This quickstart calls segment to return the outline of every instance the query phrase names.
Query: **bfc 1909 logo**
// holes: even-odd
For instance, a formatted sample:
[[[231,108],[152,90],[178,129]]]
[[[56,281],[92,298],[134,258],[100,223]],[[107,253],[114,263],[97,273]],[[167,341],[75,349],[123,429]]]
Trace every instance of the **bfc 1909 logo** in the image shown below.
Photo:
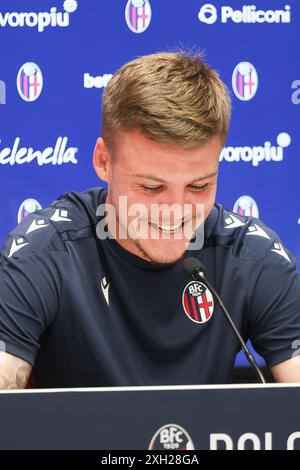
[[[27,62],[20,67],[17,76],[17,89],[21,98],[25,101],[32,102],[38,99],[41,93],[43,86],[43,76],[41,71],[38,65],[32,62]]]
[[[149,446],[149,450],[194,450],[195,448],[192,440],[190,436],[186,430],[180,426],[176,424],[168,424],[161,427],[154,435],[151,441]]]
[[[235,203],[233,208],[233,212],[242,216],[251,216],[257,218],[259,218],[259,212],[258,207],[256,202],[252,197],[247,195],[243,195],[238,198]]]
[[[41,204],[35,199],[31,198],[28,198],[22,202],[19,208],[17,217],[18,223],[19,224],[24,218],[38,210],[42,208]]]
[[[213,296],[209,289],[202,283],[197,281],[190,281],[186,286],[183,291],[182,298],[182,303],[184,311],[190,320],[196,323],[201,324],[205,323],[210,320],[213,314],[214,308],[214,301]]]
[[[235,68],[232,75],[232,87],[236,97],[242,101],[248,101],[252,99],[255,95],[258,87],[258,77],[257,72],[255,68],[251,63],[247,62],[240,62]]]
[[[143,33],[149,27],[151,20],[152,13],[150,4],[149,0],[128,0],[125,10],[125,17],[127,25],[132,32],[137,33]]]

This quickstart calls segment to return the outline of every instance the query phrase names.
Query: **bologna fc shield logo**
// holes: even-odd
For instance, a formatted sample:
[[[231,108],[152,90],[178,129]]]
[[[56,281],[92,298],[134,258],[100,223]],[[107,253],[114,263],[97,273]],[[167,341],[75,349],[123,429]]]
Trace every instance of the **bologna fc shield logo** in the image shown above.
[[[257,72],[255,68],[251,63],[247,62],[240,62],[235,68],[233,72],[232,79],[232,84],[233,90],[237,98],[243,101],[247,101],[252,99],[255,95],[258,87],[258,77]]]
[[[213,296],[209,289],[202,283],[197,281],[191,281],[185,286],[182,296],[182,300],[183,308],[185,312],[189,319],[195,322],[200,324],[205,323],[211,318],[214,310],[214,303]]]
[[[42,207],[39,202],[35,199],[31,198],[24,200],[20,206],[18,212],[18,217],[17,215],[18,220],[18,224],[21,223],[24,218],[38,210],[42,208]]]
[[[259,218],[259,212],[258,207],[256,202],[252,197],[247,195],[242,195],[244,196],[239,197],[235,203],[232,211],[242,216],[252,216],[258,218]]]
[[[31,102],[35,101],[40,96],[43,86],[43,76],[41,71],[38,65],[32,62],[27,62],[21,66],[18,72],[17,79],[17,87],[19,94],[24,101]]]
[[[137,33],[143,33],[147,29],[150,24],[151,20],[151,8],[149,0],[128,0],[125,10],[125,17],[127,25],[132,32]]]
[[[188,432],[182,427],[176,424],[168,424],[161,427],[154,435],[151,441],[149,446],[149,450],[174,450],[178,451],[183,450],[194,450],[195,448],[192,440]]]

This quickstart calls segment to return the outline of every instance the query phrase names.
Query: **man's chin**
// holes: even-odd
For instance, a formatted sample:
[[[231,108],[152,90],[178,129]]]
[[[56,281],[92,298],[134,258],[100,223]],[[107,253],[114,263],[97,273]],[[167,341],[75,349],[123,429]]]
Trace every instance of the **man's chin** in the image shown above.
[[[150,262],[157,265],[167,265],[174,264],[181,260],[184,256],[186,248],[185,246],[175,249],[176,248],[165,249],[167,248],[161,249],[147,246],[139,243],[138,247],[141,257]]]

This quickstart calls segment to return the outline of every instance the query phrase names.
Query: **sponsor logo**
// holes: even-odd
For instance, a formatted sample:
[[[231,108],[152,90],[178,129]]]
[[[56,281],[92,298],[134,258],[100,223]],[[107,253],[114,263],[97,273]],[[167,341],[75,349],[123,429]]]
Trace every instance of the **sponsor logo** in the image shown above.
[[[41,204],[35,199],[32,198],[28,198],[22,202],[19,208],[17,217],[18,223],[19,224],[24,218],[38,210],[42,208]]]
[[[232,87],[235,94],[237,98],[243,101],[248,101],[252,99],[255,95],[258,87],[258,76],[255,67],[251,63],[247,62],[240,62],[235,68],[232,75]]]
[[[256,202],[252,197],[247,195],[243,195],[238,198],[235,203],[232,211],[242,216],[252,216],[256,218],[259,218],[259,212],[258,207]]]
[[[0,80],[0,104],[6,104],[6,85],[4,81]]]
[[[202,324],[205,323],[211,319],[214,309],[214,303],[213,296],[209,289],[202,283],[197,281],[190,281],[186,286],[183,291],[182,298],[182,303],[184,311],[190,320],[196,323]]]
[[[217,8],[214,5],[210,4],[204,4],[200,9],[198,14],[198,18],[200,22],[203,22],[207,24],[214,24],[217,20],[218,16],[217,12]]]
[[[154,435],[151,441],[149,446],[149,450],[194,450],[195,448],[192,440],[190,436],[186,430],[182,427],[176,424],[168,424],[161,427]]]
[[[41,71],[38,65],[32,62],[27,62],[21,66],[18,72],[17,77],[17,88],[20,96],[23,100],[28,102],[32,102],[39,98],[43,87],[43,76]]]
[[[292,89],[295,90],[292,94],[291,96],[291,100],[293,104],[297,105],[300,104],[300,80],[294,80],[292,84]]]
[[[88,73],[84,73],[84,88],[105,88],[109,82],[113,75],[111,74],[106,74],[97,76],[93,76]]]
[[[251,146],[238,147],[228,146],[223,149],[220,155],[220,162],[225,161],[229,163],[238,162],[242,161],[243,162],[250,163],[256,168],[260,163],[265,162],[279,162],[283,161],[284,155],[284,148],[288,147],[291,142],[291,138],[289,134],[285,132],[283,132],[277,135],[277,145],[272,145],[270,141],[265,141],[263,146],[257,146],[249,147]]]
[[[6,147],[2,149],[0,148],[0,165],[12,165],[10,166],[28,164],[35,161],[39,166],[50,164],[55,165],[60,165],[69,163],[76,164],[78,163],[76,156],[78,149],[77,147],[68,147],[68,137],[58,137],[54,147],[47,147],[42,150],[36,150],[31,147],[24,147],[20,146],[20,137],[16,137],[12,147]],[[0,144],[2,142],[0,138]]]
[[[37,28],[37,31],[41,33],[48,27],[68,27],[70,23],[70,14],[77,10],[77,0],[65,0],[63,4],[64,12],[58,12],[56,7],[51,7],[49,12],[15,12],[17,11],[9,12],[0,12],[0,28],[10,27],[13,28],[21,27]]]
[[[151,6],[149,0],[128,0],[125,9],[125,19],[128,27],[132,32],[137,33],[142,33],[146,31],[150,24],[152,15]]]
[[[78,7],[78,3],[77,0],[65,0],[63,4],[63,7],[66,12],[71,13],[75,12],[76,11]]]
[[[256,5],[245,5],[240,9],[235,9],[229,6],[221,6],[219,13],[216,6],[212,4],[204,4],[200,9],[198,15],[199,21],[210,25],[216,23],[219,19],[221,23],[225,24],[229,23],[240,24],[242,23],[247,24],[252,24],[273,23],[277,24],[284,23],[291,23],[291,9],[290,5],[285,5],[284,9],[268,10],[257,9]]]

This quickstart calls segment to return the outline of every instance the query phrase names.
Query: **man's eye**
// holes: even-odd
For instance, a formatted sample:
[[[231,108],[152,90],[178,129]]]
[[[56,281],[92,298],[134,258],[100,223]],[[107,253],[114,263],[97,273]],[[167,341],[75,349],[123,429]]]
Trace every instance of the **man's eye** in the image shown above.
[[[159,192],[162,188],[162,186],[158,186],[154,187],[142,185],[142,187],[145,191],[150,192]]]
[[[206,189],[208,185],[209,184],[204,184],[206,185],[189,185],[189,186],[192,190],[193,191],[200,192]]]

